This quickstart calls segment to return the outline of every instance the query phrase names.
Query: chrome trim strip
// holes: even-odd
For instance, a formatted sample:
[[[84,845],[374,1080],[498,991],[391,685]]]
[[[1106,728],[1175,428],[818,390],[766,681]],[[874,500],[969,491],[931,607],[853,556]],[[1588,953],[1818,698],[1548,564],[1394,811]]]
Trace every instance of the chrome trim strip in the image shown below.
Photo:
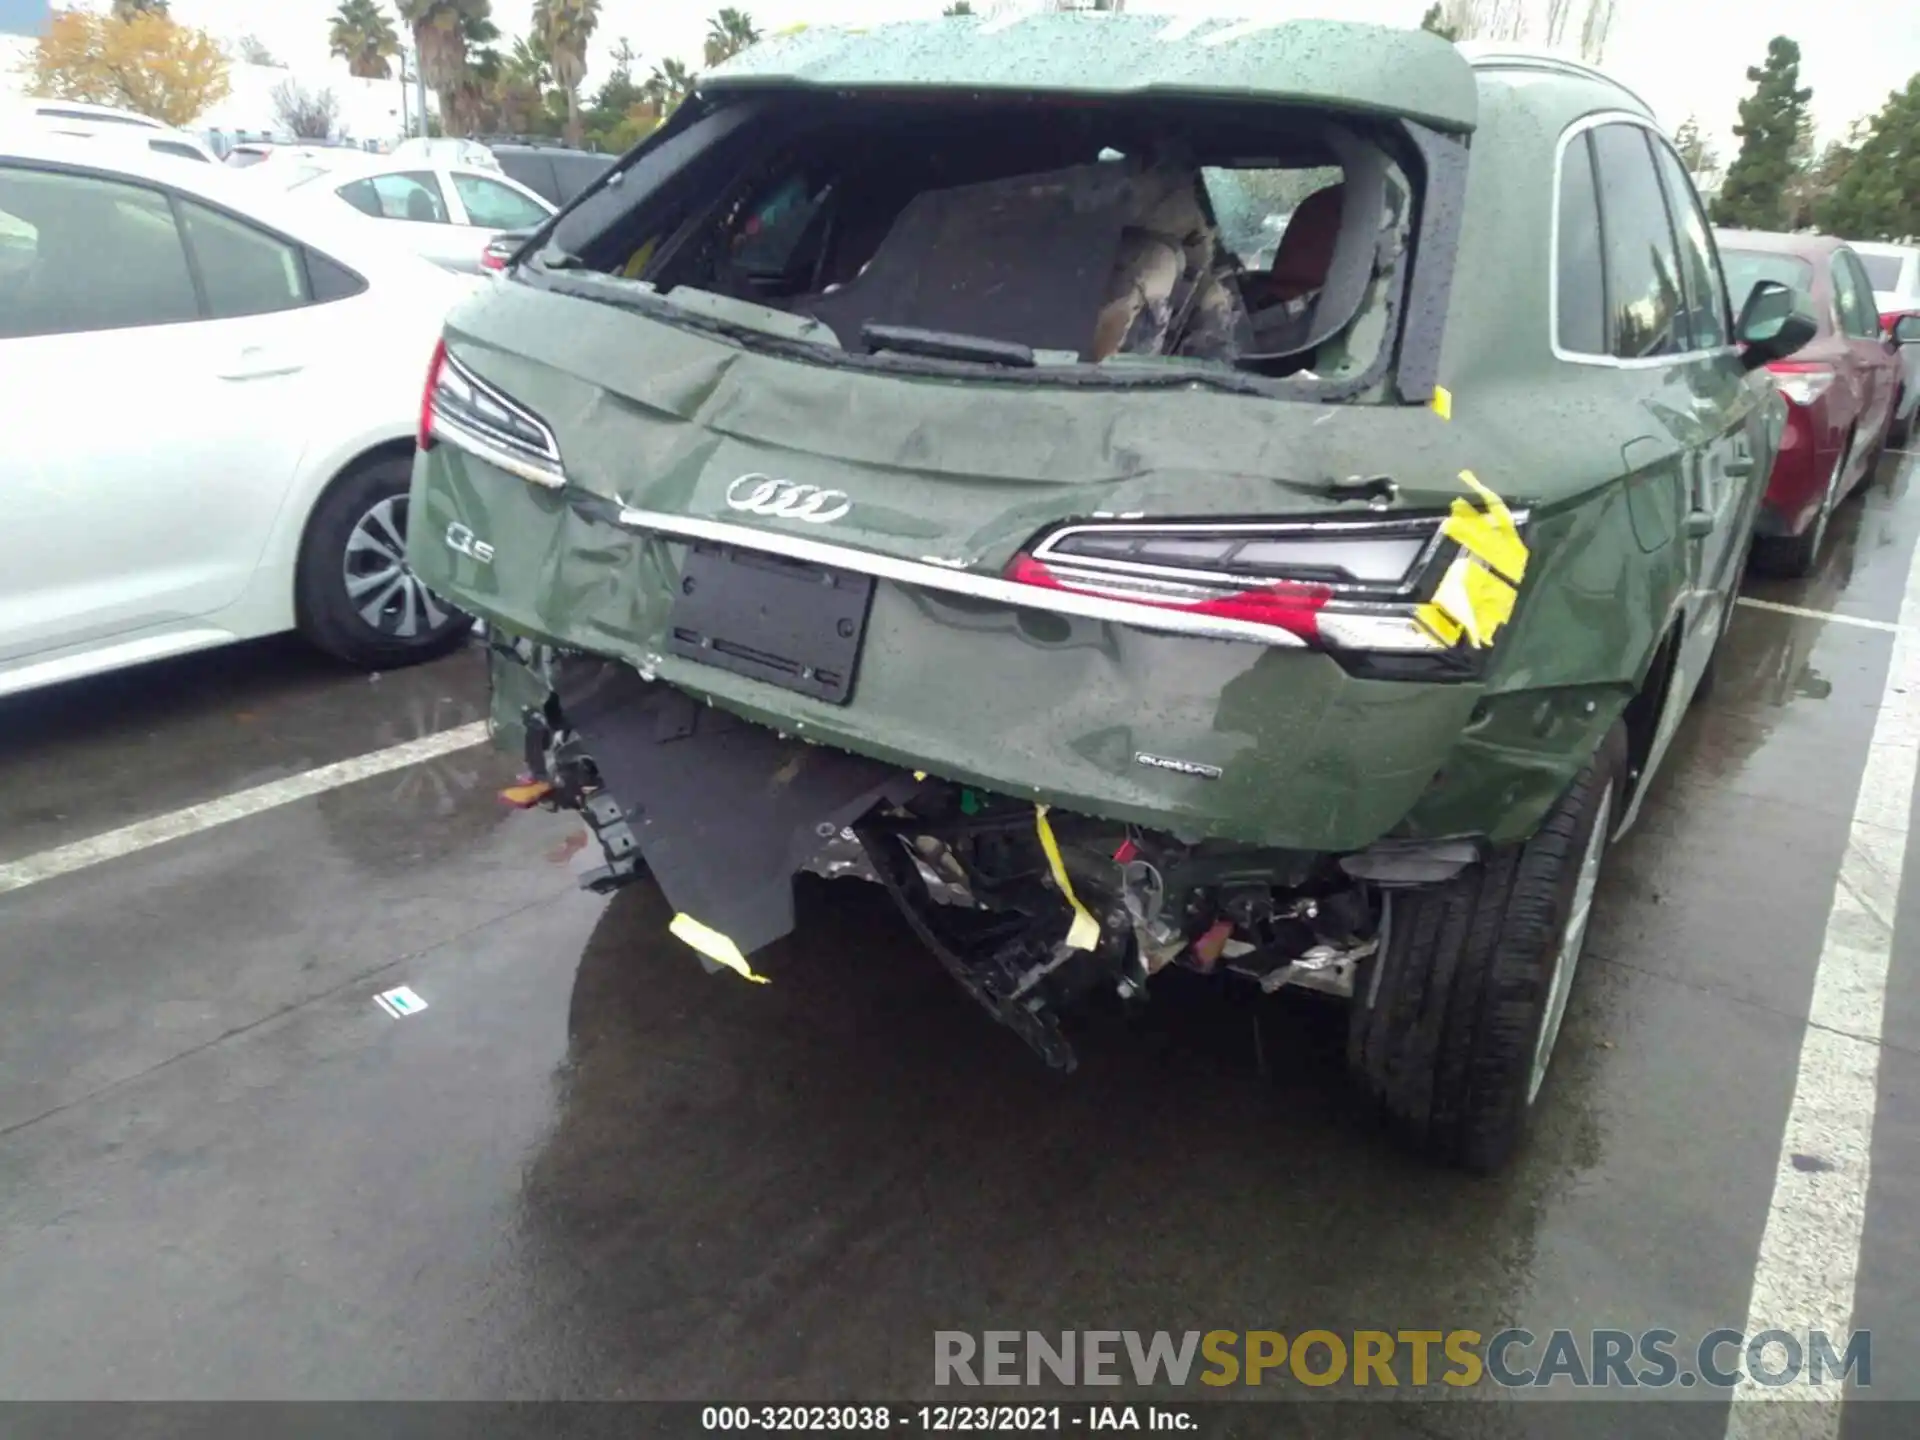
[[[1733,344],[1682,353],[1641,358],[1623,358],[1566,350],[1559,344],[1559,296],[1560,199],[1565,151],[1572,140],[1606,124],[1630,124],[1650,132],[1658,142],[1672,148],[1659,124],[1648,116],[1626,111],[1604,111],[1590,114],[1573,122],[1560,134],[1556,146],[1549,201],[1552,207],[1550,224],[1548,334],[1552,355],[1562,362],[1622,370],[1656,369],[1716,357],[1739,355],[1739,347]],[[1731,334],[1732,316],[1726,317]]]
[[[1154,632],[1252,643],[1274,648],[1305,649],[1307,642],[1291,633],[1242,621],[1035,586],[924,562],[907,560],[804,537],[725,522],[623,507],[617,516],[621,526],[679,539],[735,544],[805,562],[853,571],[908,586],[1023,608],[1104,621]]]
[[[429,409],[429,431],[431,436],[530,483],[551,489],[563,489],[567,483],[565,474],[558,467],[546,468],[502,448],[449,418],[437,409]]]

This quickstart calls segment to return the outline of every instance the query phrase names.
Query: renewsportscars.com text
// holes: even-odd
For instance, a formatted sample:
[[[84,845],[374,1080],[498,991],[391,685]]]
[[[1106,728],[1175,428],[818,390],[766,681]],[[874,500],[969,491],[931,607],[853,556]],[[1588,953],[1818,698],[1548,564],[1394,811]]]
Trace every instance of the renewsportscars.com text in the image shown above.
[[[1731,1388],[1747,1380],[1762,1386],[1819,1385],[1845,1380],[1864,1388],[1871,1384],[1870,1332],[1850,1332],[1840,1341],[1824,1332],[1714,1330],[1689,1346],[1671,1330],[1557,1329],[1540,1335],[1513,1327],[1486,1335],[1477,1330],[1237,1331],[935,1331],[934,1380],[937,1386],[1135,1385],[1416,1387],[1436,1383],[1465,1388],[1486,1380],[1505,1388],[1565,1385],[1577,1388]]]

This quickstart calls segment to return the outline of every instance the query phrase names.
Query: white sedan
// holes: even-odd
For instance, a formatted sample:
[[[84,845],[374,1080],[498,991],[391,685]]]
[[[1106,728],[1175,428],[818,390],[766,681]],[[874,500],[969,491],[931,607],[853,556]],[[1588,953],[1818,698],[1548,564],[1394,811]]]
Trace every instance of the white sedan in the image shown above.
[[[371,237],[344,214],[251,187],[240,172],[54,136],[0,140],[0,472],[0,695],[290,628],[347,662],[383,669],[431,657],[459,644],[470,623],[426,592],[403,564],[407,495],[423,384],[446,310],[472,285]]]
[[[551,202],[492,167],[418,158],[368,157],[350,151],[320,155],[279,166],[259,166],[246,173],[295,193],[328,190],[405,247],[445,268],[469,274],[479,274],[488,245],[498,233],[536,228],[556,211]]]

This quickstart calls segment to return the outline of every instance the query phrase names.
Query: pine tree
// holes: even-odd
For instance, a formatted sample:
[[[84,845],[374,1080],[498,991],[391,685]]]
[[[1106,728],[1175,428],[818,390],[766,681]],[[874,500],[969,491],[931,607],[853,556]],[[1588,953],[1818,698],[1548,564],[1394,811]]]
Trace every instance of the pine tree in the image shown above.
[[[1765,64],[1747,69],[1747,78],[1756,85],[1753,94],[1739,105],[1740,123],[1733,128],[1742,143],[1714,205],[1713,220],[1723,226],[1764,230],[1779,229],[1785,219],[1787,190],[1796,170],[1795,152],[1804,131],[1812,89],[1799,86],[1800,48],[1792,39],[1780,35],[1770,42]]]
[[[1920,75],[1914,76],[1902,91],[1893,92],[1857,145],[1833,193],[1817,212],[1822,228],[1852,240],[1903,240],[1920,234]]]

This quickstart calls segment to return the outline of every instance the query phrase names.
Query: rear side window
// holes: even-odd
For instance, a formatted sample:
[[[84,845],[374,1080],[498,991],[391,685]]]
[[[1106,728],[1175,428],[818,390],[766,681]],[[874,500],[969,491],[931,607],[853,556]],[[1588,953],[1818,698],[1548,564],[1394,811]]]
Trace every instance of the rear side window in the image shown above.
[[[295,309],[310,302],[306,269],[299,248],[236,219],[182,199],[179,211],[205,291],[209,318],[226,319]]]
[[[1841,250],[1832,256],[1831,275],[1835,298],[1835,306],[1842,331],[1852,339],[1878,339],[1881,333],[1870,288],[1851,251]]]
[[[1607,354],[1606,296],[1597,193],[1589,136],[1583,133],[1571,139],[1564,151],[1558,200],[1558,230],[1556,290],[1556,335],[1559,348],[1570,353],[1595,356]]]
[[[309,292],[313,303],[323,304],[364,293],[368,287],[367,282],[357,273],[310,248],[306,253]]]
[[[528,197],[498,181],[479,176],[456,172],[451,178],[471,226],[500,230],[515,230],[536,227],[546,220],[548,212]]]
[[[1688,347],[1683,310],[1681,270],[1676,243],[1645,129],[1636,125],[1619,123],[1599,126],[1591,132],[1601,209],[1604,267],[1608,298],[1609,354],[1622,359],[1655,358],[1683,353]]]
[[[372,217],[426,223],[449,223],[449,212],[437,179],[431,172],[402,172],[371,177],[340,186],[337,193],[355,208]]]
[[[167,199],[155,190],[90,176],[0,167],[0,338],[79,333],[180,323],[201,318],[183,241]]]
[[[1686,306],[1686,326],[1691,350],[1719,349],[1730,342],[1727,298],[1708,223],[1684,168],[1667,143],[1645,132],[1666,190],[1672,226],[1678,247]]]

